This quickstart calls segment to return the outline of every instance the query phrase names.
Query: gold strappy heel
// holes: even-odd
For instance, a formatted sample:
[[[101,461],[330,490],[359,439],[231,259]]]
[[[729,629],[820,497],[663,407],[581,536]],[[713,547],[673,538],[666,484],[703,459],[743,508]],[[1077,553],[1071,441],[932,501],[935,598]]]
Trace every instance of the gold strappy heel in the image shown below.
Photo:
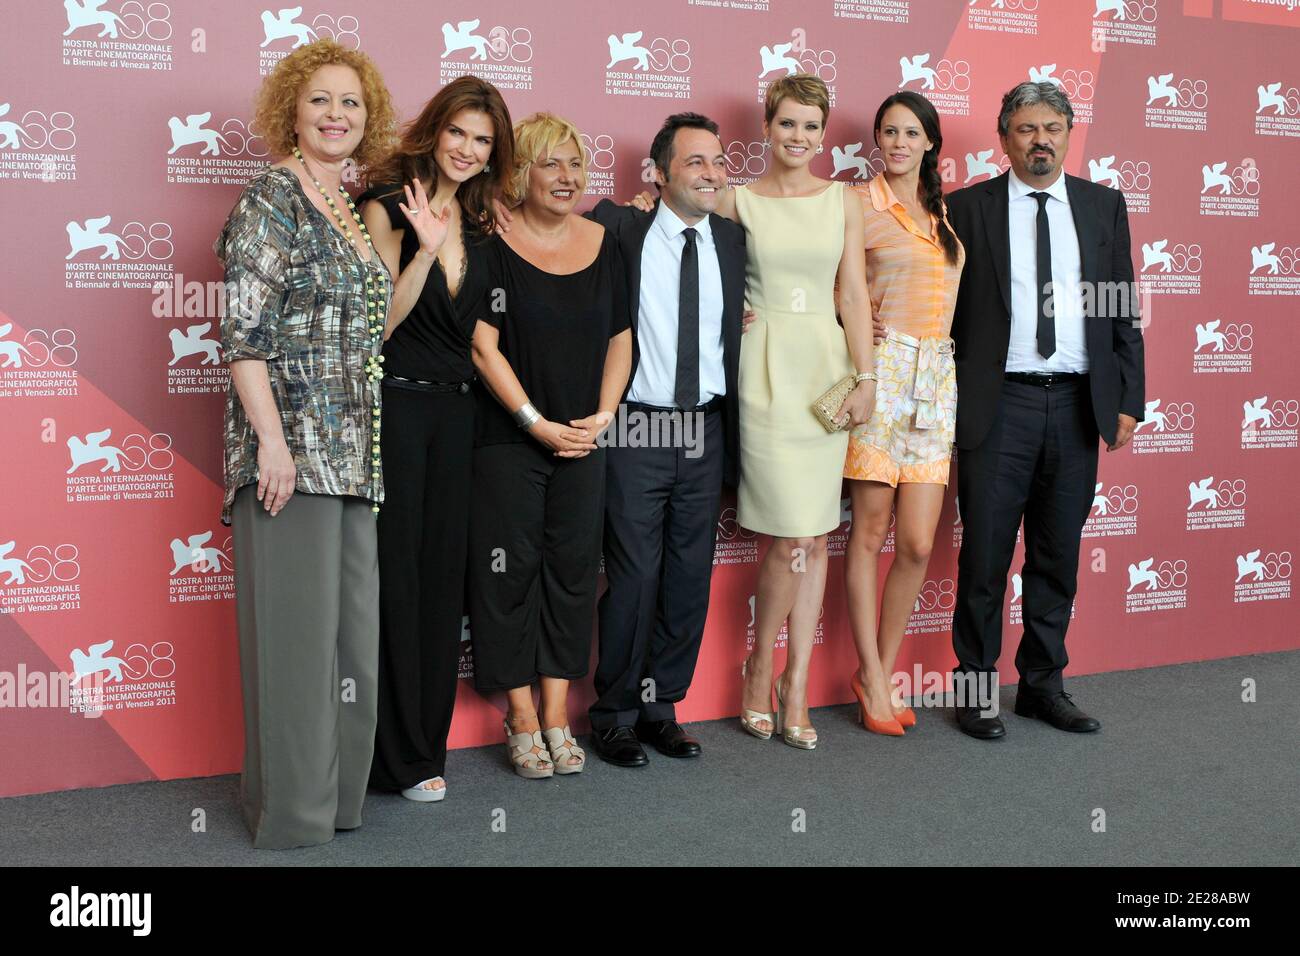
[[[770,712],[765,713],[743,708],[740,718],[741,724],[746,731],[757,738],[765,740],[771,739],[773,730],[764,730],[757,726],[757,722],[763,721],[776,728],[777,724],[776,715]],[[748,657],[742,665],[742,681],[747,675]]]
[[[775,679],[774,686],[777,701],[776,722],[776,729],[786,744],[798,749],[811,750],[816,748],[818,741],[818,737],[814,728],[810,726],[784,725],[783,702],[781,691],[782,674]],[[806,731],[812,731],[812,737],[801,736]]]

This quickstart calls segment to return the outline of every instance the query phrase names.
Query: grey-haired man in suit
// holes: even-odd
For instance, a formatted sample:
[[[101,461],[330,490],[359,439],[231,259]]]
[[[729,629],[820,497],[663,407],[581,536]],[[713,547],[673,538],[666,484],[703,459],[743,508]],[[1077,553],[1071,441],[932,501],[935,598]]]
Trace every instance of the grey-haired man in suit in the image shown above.
[[[958,392],[956,432],[958,496],[963,524],[953,636],[959,678],[958,724],[968,735],[985,740],[1003,737],[1006,727],[988,708],[1001,646],[1006,580],[1022,518],[1025,543],[1022,596],[1024,633],[1015,658],[1020,683],[1014,710],[1072,732],[1095,732],[1101,724],[1078,708],[1064,690],[1065,638],[1076,590],[1081,532],[1093,499],[1100,438],[1112,452],[1128,444],[1144,406],[1144,355],[1124,194],[1063,172],[1074,114],[1068,99],[1056,84],[1025,82],[1005,93],[998,122],[1001,145],[1012,167],[1005,175],[956,191],[947,197],[950,221],[967,252],[953,323]],[[977,701],[960,695],[973,683],[984,685]]]

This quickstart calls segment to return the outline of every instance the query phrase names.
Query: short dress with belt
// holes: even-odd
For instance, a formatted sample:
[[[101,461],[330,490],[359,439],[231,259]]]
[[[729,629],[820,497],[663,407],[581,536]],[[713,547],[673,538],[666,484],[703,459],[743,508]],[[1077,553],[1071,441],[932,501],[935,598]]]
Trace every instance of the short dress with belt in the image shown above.
[[[867,281],[873,317],[883,321],[889,331],[886,340],[875,347],[876,397],[872,418],[852,430],[843,473],[846,478],[881,482],[895,487],[900,483],[947,484],[955,430],[956,376],[950,332],[965,253],[959,242],[956,262],[947,261],[933,217],[924,230],[915,223],[881,174],[865,185],[853,187],[861,201],[865,220]]]
[[[811,408],[819,396],[854,369],[845,334],[836,317],[834,287],[843,248],[844,224],[844,184],[835,182],[818,194],[804,197],[762,197],[743,186],[735,190],[737,218],[746,231],[746,300],[757,318],[742,340],[738,385],[740,474],[737,521],[752,531],[783,537],[808,537],[830,532],[840,524],[842,472],[848,437],[847,431],[828,434]]]

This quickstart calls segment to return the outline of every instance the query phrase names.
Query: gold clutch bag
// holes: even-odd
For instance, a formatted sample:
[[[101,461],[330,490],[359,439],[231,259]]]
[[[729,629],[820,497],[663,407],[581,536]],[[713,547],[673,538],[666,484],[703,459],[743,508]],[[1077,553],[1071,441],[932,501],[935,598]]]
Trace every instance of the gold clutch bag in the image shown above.
[[[850,373],[837,382],[813,403],[812,410],[825,429],[831,434],[848,427],[839,424],[835,418],[843,403],[856,386],[856,376]]]

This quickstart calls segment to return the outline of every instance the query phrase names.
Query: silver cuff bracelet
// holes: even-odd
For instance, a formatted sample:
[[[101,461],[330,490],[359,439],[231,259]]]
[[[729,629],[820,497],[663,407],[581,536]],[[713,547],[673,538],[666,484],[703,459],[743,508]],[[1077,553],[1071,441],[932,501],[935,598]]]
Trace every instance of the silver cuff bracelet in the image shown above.
[[[517,425],[523,430],[527,430],[542,417],[531,402],[527,402],[520,408],[512,413],[514,419]]]

